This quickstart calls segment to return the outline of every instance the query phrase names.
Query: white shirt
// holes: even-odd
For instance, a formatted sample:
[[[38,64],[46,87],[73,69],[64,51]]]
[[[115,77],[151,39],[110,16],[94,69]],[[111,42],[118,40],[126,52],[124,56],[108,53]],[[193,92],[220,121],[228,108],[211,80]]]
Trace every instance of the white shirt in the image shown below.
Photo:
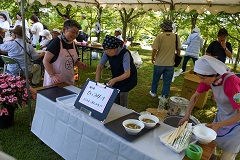
[[[6,30],[8,31],[5,33],[5,38],[10,37],[10,31],[9,33],[10,26],[9,22],[7,20],[3,22],[0,22],[0,27]]]
[[[27,38],[31,39],[30,38],[30,34],[27,20],[25,20],[25,24],[26,34]],[[14,26],[14,28],[18,25],[22,26],[22,21],[18,20],[17,20]]]
[[[39,41],[40,35],[39,34],[43,29],[43,25],[39,22],[37,22],[33,24],[31,30],[32,31],[36,32],[37,33],[33,34],[32,39],[31,45],[32,43],[32,45],[36,45]]]
[[[119,40],[124,41],[122,37],[122,35],[119,35],[115,38],[121,39]]]
[[[50,39],[42,39],[41,43],[40,41],[40,46],[46,46],[50,41]]]
[[[10,26],[9,22],[7,21],[3,21],[5,22],[0,22],[0,27],[4,29],[9,30]]]

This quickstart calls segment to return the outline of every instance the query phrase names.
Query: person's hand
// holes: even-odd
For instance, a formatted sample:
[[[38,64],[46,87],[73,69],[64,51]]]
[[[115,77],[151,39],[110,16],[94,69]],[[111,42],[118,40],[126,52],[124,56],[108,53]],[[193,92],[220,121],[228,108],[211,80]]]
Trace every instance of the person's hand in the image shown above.
[[[112,87],[115,83],[115,81],[116,80],[113,79],[109,80],[108,85],[108,86]]]
[[[178,126],[179,126],[183,125],[185,121],[189,121],[189,118],[185,117],[184,117],[179,121]]]
[[[221,41],[221,45],[223,49],[224,48],[225,50],[226,46],[226,42],[225,41]]]
[[[84,70],[87,68],[87,64],[83,63],[84,62],[79,62],[79,67]]]
[[[50,76],[52,82],[55,83],[59,83],[60,81],[59,77],[57,75],[54,75]]]
[[[216,122],[212,122],[214,123],[204,125],[214,130],[215,131],[216,131],[220,128],[222,128],[218,125],[220,124]]]
[[[151,59],[153,65],[155,62],[155,57],[152,57],[152,61]]]

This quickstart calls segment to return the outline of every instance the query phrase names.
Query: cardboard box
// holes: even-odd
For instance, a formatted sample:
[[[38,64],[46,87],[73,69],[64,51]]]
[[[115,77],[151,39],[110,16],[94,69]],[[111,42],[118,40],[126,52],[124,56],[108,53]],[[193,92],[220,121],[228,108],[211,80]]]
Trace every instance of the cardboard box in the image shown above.
[[[185,76],[184,77],[184,81],[181,94],[181,97],[185,98],[189,100],[190,100],[191,96],[194,94],[197,89],[198,86],[200,82],[199,76],[198,78],[196,75],[195,76],[191,70],[190,72],[186,72]],[[202,93],[199,98],[196,104],[196,107],[201,108],[204,106],[207,100],[209,91],[208,92]]]

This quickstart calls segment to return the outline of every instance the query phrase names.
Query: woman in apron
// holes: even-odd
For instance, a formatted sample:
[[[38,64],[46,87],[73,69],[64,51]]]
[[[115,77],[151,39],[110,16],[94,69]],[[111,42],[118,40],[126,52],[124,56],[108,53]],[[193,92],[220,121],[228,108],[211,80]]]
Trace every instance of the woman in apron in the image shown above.
[[[196,91],[191,98],[189,104],[186,114],[182,120],[180,120],[179,125],[183,125],[184,121],[188,121],[191,113],[200,95],[204,92],[212,89],[217,104],[218,110],[213,122],[209,124],[206,124],[206,126],[211,128],[217,132],[217,137],[215,142],[222,151],[221,160],[234,160],[236,156],[240,150],[240,81],[239,77],[228,71],[229,70],[224,63],[210,56],[205,55],[195,62],[194,71],[201,81]]]
[[[65,82],[71,85],[74,85],[74,66],[76,65],[80,67],[82,69],[86,69],[86,64],[82,62],[78,61],[78,52],[76,47],[74,41],[78,35],[79,31],[81,28],[80,24],[74,20],[68,20],[64,22],[63,33],[63,34],[55,38],[51,41],[47,47],[47,50],[44,57],[43,61],[45,69],[44,79],[43,86],[46,86],[51,85],[56,83]]]

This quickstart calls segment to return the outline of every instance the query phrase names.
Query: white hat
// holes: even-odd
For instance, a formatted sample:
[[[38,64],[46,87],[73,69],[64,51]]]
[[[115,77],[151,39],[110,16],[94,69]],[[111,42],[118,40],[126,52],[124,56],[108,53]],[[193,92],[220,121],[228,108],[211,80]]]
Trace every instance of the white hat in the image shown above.
[[[51,31],[54,32],[59,32],[57,33],[61,34],[61,30],[60,30],[56,28],[55,28]]]
[[[51,35],[49,31],[50,30],[43,29],[45,30],[42,30],[39,34],[40,36],[44,36],[49,39],[51,39]]]
[[[119,28],[115,29],[115,31],[117,31],[121,33],[122,33],[122,30]]]
[[[200,33],[200,29],[196,27],[193,29],[193,32]]]
[[[82,14],[82,17],[86,18],[86,15],[84,14]]]
[[[205,55],[203,56],[195,62],[194,68],[194,72],[195,72],[202,75],[213,75],[219,73],[217,74],[222,75],[227,72],[228,72],[229,68],[222,62],[215,58],[207,55]]]

